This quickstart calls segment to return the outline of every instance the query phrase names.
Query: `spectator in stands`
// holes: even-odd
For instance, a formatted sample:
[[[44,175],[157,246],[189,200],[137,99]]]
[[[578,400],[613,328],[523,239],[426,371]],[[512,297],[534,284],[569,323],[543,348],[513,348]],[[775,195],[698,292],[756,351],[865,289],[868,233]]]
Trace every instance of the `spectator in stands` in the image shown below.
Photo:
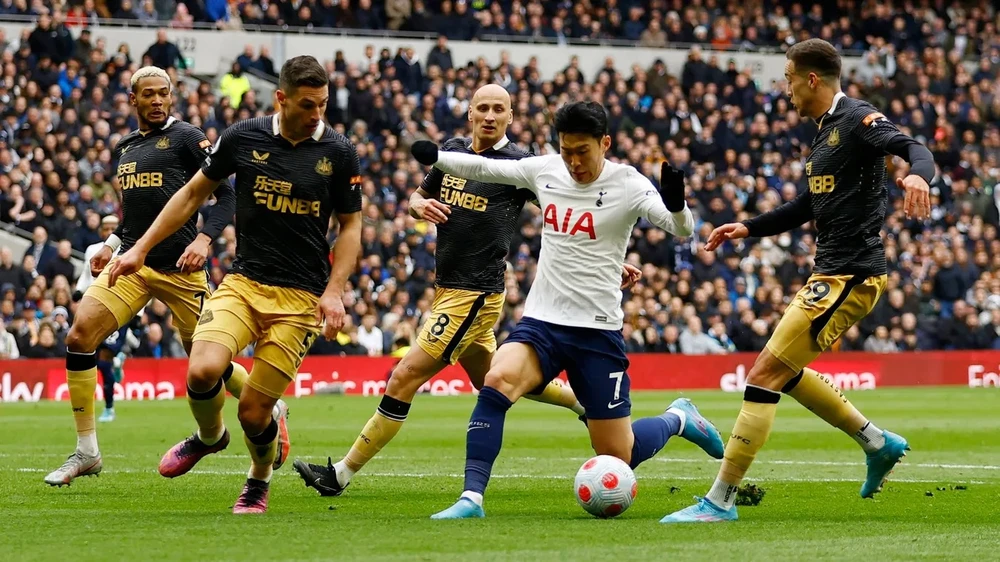
[[[161,29],[157,31],[157,38],[155,43],[148,48],[142,58],[149,57],[151,64],[164,69],[174,69],[189,70],[186,62],[178,47],[173,43],[168,40],[166,29]],[[123,0],[123,4],[128,1],[130,0]]]
[[[710,335],[703,332],[701,319],[696,315],[692,315],[687,321],[687,327],[680,335],[679,342],[682,353],[690,355],[719,354],[725,354],[726,350],[718,341]]]
[[[58,276],[62,276],[68,280],[75,281],[77,276],[75,274],[75,267],[72,261],[72,248],[71,243],[67,240],[61,240],[57,247],[56,256],[46,263],[43,267],[39,268],[39,274],[44,276],[50,283]]]
[[[20,358],[20,353],[17,342],[13,334],[7,331],[6,323],[4,318],[0,317],[0,360],[12,360]]]
[[[55,249],[48,243],[48,234],[44,227],[38,226],[33,229],[32,243],[25,251],[24,257],[31,256],[33,259],[34,270],[40,270],[44,268],[56,257],[57,253]]]
[[[223,76],[219,84],[219,88],[223,96],[228,97],[232,106],[236,107],[240,105],[243,99],[243,95],[250,91],[251,87],[248,77],[244,75],[243,68],[239,62],[234,62],[231,67],[231,71]]]
[[[383,334],[380,328],[376,326],[376,316],[373,314],[367,314],[362,319],[362,325],[357,331],[357,339],[360,344],[366,348],[368,356],[380,356],[383,354],[385,343]]]

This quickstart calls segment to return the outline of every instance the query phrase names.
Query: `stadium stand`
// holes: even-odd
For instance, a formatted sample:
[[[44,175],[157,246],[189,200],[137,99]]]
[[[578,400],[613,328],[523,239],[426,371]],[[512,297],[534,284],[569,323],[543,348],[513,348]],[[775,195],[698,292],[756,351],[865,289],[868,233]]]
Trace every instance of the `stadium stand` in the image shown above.
[[[365,169],[363,255],[347,297],[352,320],[338,342],[318,341],[311,353],[388,355],[411,340],[431,303],[435,244],[434,228],[407,216],[407,199],[425,172],[407,154],[413,141],[465,134],[467,103],[477,84],[504,84],[515,100],[511,139],[539,155],[558,150],[548,118],[563,101],[583,98],[603,100],[613,117],[613,156],[652,177],[664,158],[689,172],[689,203],[699,220],[696,238],[679,240],[639,223],[626,259],[644,270],[644,279],[624,296],[628,351],[702,354],[760,350],[787,303],[808,276],[814,240],[810,226],[776,237],[727,246],[710,255],[698,247],[712,226],[758,214],[793,198],[803,185],[802,151],[816,129],[790,109],[780,83],[766,84],[752,71],[701,49],[779,49],[802,37],[819,36],[863,57],[845,78],[846,93],[869,100],[933,151],[939,170],[932,184],[934,215],[923,223],[906,219],[894,184],[884,233],[890,270],[889,288],[876,310],[838,344],[841,350],[1000,349],[1000,107],[1000,14],[988,3],[899,2],[896,7],[874,2],[809,3],[663,0],[590,2],[389,0],[385,3],[320,1],[256,3],[84,0],[67,7],[1,0],[0,16],[38,21],[19,34],[1,33],[0,221],[5,229],[31,239],[25,252],[0,249],[0,358],[62,356],[62,342],[75,308],[71,256],[97,240],[101,216],[120,213],[110,148],[135,125],[126,99],[131,71],[146,62],[169,68],[178,78],[174,113],[205,129],[211,141],[236,121],[269,112],[269,101],[252,89],[246,71],[273,77],[280,65],[267,48],[248,47],[219,79],[192,80],[188,60],[161,30],[142,54],[106,41],[98,17],[112,17],[130,24],[187,29],[205,21],[229,29],[269,26],[336,27],[345,33],[409,31],[441,36],[429,52],[382,47],[374,36],[365,52],[342,51],[328,58],[332,90],[327,119],[356,143]],[[451,39],[660,46],[692,44],[684,64],[623,65],[608,57],[599,73],[581,70],[576,57],[557,73],[469,59],[449,47]],[[502,337],[518,319],[540,249],[540,212],[529,205],[508,257],[514,267],[498,332]],[[142,353],[155,358],[182,355],[166,309],[154,302],[143,315]],[[233,260],[236,232],[229,226],[214,246],[209,275],[217,285]],[[895,160],[891,174],[905,173],[905,163]]]

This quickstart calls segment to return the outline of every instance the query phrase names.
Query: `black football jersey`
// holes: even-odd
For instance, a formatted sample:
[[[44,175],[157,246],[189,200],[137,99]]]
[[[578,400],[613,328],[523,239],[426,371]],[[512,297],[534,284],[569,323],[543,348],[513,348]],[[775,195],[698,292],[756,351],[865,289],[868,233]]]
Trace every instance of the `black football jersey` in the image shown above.
[[[194,176],[208,156],[211,146],[202,130],[183,121],[170,118],[163,127],[143,132],[136,130],[123,137],[115,147],[113,157],[117,164],[116,175],[122,195],[123,220],[119,229],[123,252],[129,249],[142,237],[172,196]],[[176,264],[186,248],[198,234],[197,224],[198,216],[196,212],[180,229],[152,249],[146,258],[144,265],[163,272],[177,271]]]
[[[232,270],[262,284],[302,289],[320,296],[325,289],[331,272],[330,247],[326,237],[332,213],[351,214],[361,210],[360,165],[356,149],[349,139],[322,124],[311,137],[295,145],[280,135],[278,114],[242,121],[228,128],[221,136],[204,165],[203,171],[209,179],[220,180],[235,173],[237,250]]]
[[[420,187],[435,198],[452,208],[447,221],[437,227],[436,284],[441,287],[493,293],[504,292],[505,259],[525,203],[534,197],[531,192],[508,185],[485,182],[455,177],[434,167],[425,177]],[[488,158],[516,160],[531,156],[504,138],[496,145],[479,154]],[[456,138],[448,141],[442,146],[442,150],[474,154],[471,139]]]

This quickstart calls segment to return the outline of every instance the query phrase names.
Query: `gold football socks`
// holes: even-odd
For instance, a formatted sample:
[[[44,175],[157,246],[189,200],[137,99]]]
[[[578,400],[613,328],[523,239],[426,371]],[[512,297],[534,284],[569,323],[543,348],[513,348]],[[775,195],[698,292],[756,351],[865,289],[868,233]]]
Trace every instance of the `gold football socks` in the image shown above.
[[[884,437],[882,431],[863,416],[843,394],[830,378],[823,376],[813,369],[805,368],[781,390],[786,393],[826,422],[850,435],[867,452],[876,451],[884,445]]]
[[[780,393],[759,387],[749,385],[745,388],[743,405],[725,449],[724,457],[718,477],[706,497],[711,503],[723,509],[730,509],[735,503],[738,488],[758,452],[767,440],[775,418],[778,403],[780,399]]]
[[[525,398],[538,402],[559,406],[572,410],[578,415],[584,415],[584,408],[577,400],[572,390],[569,386],[564,386],[553,380],[545,386],[542,392],[536,395],[526,393]]]
[[[67,384],[76,427],[78,436],[77,450],[89,456],[95,456],[99,453],[96,435],[94,399],[97,382],[97,364],[95,352],[83,353],[68,351],[66,361]]]
[[[359,471],[387,444],[394,438],[401,428],[407,417],[411,405],[384,394],[375,414],[369,420],[345,457],[334,465],[340,485],[346,486],[355,473]]]

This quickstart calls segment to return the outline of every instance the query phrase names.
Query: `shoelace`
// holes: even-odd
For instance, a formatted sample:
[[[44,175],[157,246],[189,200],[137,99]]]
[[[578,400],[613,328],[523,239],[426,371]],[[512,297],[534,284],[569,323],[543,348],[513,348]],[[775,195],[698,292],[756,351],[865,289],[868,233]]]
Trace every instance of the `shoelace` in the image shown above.
[[[67,470],[71,468],[76,464],[78,467],[85,460],[79,452],[75,452],[70,455],[60,468],[60,470]],[[75,459],[78,462],[74,463]]]

